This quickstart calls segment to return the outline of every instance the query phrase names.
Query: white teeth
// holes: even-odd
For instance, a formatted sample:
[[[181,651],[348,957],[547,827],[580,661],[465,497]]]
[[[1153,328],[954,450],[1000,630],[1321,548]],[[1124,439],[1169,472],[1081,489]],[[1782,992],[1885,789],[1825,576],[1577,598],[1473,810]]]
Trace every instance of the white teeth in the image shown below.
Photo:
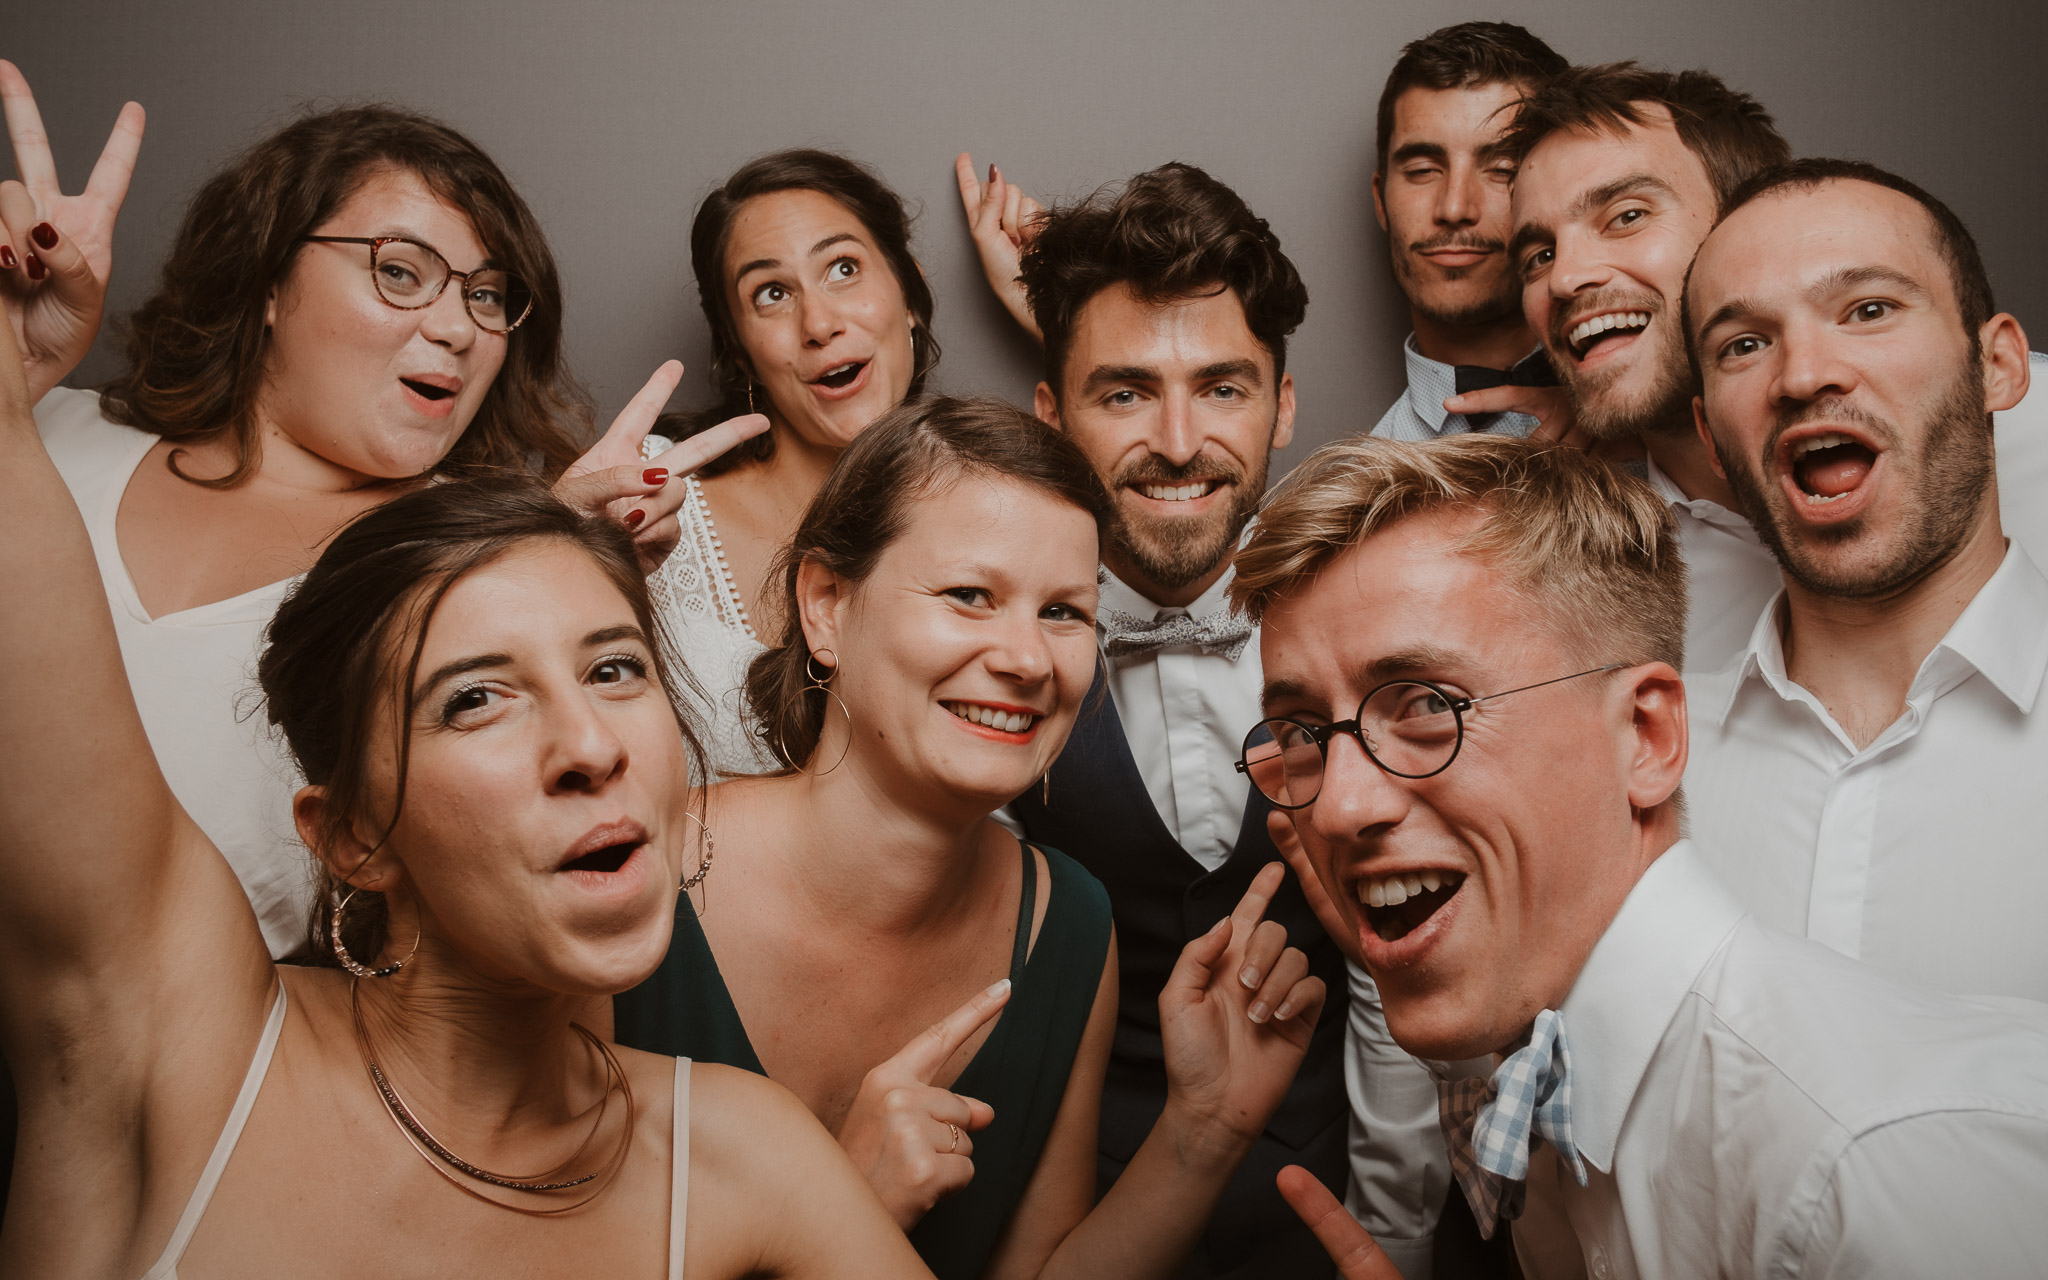
[[[1592,337],[1614,328],[1645,328],[1650,322],[1650,314],[1641,312],[1611,313],[1590,318],[1582,322],[1570,331],[1567,338],[1568,344],[1576,349]]]
[[[1393,907],[1428,892],[1434,892],[1457,883],[1457,873],[1432,869],[1414,873],[1398,873],[1372,877],[1358,881],[1356,893],[1361,904],[1371,907]]]
[[[1826,496],[1809,492],[1804,495],[1808,505],[1818,505],[1837,501],[1847,494],[1841,494]]]
[[[1792,451],[1793,457],[1797,458],[1812,452],[1853,443],[1850,437],[1840,433],[1828,433],[1821,435],[1807,438],[1796,443]]]
[[[1383,893],[1385,905],[1392,906],[1399,905],[1407,900],[1410,895],[1402,878],[1397,876],[1388,878],[1383,884]]]
[[[1361,881],[1359,885],[1359,894],[1361,902],[1372,907],[1381,907],[1385,905],[1385,900],[1381,884],[1377,881]]]
[[[1155,485],[1142,485],[1139,490],[1149,498],[1160,501],[1176,502],[1193,500],[1210,492],[1210,485],[1207,481],[1193,484],[1175,486]]]
[[[970,722],[1012,733],[1020,733],[1029,727],[1037,717],[1028,713],[1008,712],[979,704],[960,702],[942,702],[943,706],[951,713]]]
[[[1442,877],[1434,869],[1422,872],[1419,878],[1422,885],[1427,891],[1434,892],[1442,886]]]

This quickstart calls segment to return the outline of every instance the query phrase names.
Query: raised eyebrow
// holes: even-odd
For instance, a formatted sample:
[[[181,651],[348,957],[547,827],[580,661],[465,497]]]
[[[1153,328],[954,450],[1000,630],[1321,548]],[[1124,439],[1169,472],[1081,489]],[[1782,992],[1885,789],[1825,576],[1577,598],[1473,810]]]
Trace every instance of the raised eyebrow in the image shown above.
[[[1367,687],[1427,670],[1443,670],[1459,665],[1465,657],[1452,650],[1430,645],[1421,645],[1381,656],[1357,668],[1356,680]]]
[[[1811,300],[1820,302],[1841,291],[1873,285],[1886,286],[1898,292],[1922,299],[1930,297],[1931,293],[1921,282],[1892,268],[1872,265],[1839,269],[1816,281],[1806,292]]]
[[[375,233],[371,239],[401,239],[427,249],[439,256],[453,268],[453,264],[445,253],[422,234],[401,226]],[[505,269],[501,262],[487,253],[479,265],[471,271],[463,274],[473,274],[477,271],[496,269]]]
[[[1638,171],[1585,191],[1572,206],[1567,215],[1568,220],[1576,220],[1624,196],[1654,193],[1669,197],[1676,193],[1669,183],[1653,174]]]
[[[852,232],[841,232],[830,235],[813,245],[808,252],[808,256],[815,257],[830,248],[841,243],[852,242],[865,245],[859,236]]]
[[[586,648],[593,648],[625,641],[632,641],[650,647],[646,633],[636,624],[622,623],[592,631],[583,638],[582,645]]]
[[[448,662],[437,668],[424,680],[417,685],[414,697],[416,703],[425,701],[436,688],[454,678],[476,671],[508,666],[513,662],[512,655],[500,652],[473,655]]]
[[[1695,343],[1703,341],[1707,335],[1723,325],[1758,314],[1762,309],[1762,305],[1750,299],[1738,297],[1719,307],[1704,320],[1696,329],[1693,335]]]

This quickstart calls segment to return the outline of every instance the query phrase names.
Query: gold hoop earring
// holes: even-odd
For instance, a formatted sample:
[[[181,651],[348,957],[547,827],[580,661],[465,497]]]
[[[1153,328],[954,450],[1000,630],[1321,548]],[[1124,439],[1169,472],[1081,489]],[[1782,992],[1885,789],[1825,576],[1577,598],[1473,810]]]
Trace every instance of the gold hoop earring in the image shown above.
[[[357,890],[352,886],[334,908],[330,921],[330,938],[337,959],[346,970],[358,978],[385,978],[395,975],[414,957],[420,944],[420,937],[417,931],[413,946],[404,957],[389,965],[373,968],[364,965],[353,957],[342,942],[341,923],[343,912]]]
[[[1049,770],[1041,777],[1041,805],[1045,807],[1049,807]]]
[[[751,380],[747,387],[747,396],[748,410],[749,414],[758,414],[758,410],[755,405],[755,384]]]
[[[837,672],[836,653],[829,648],[822,648],[806,655],[805,673],[810,682],[805,691],[815,689],[823,692],[833,703],[837,704],[847,724],[848,740],[839,758],[828,768],[815,771],[806,768],[794,761],[778,733],[776,741],[778,752],[795,772],[821,777],[839,767],[850,750],[852,724],[850,711],[836,693],[830,689],[827,681]],[[818,675],[813,669],[818,653],[832,654],[833,665],[825,666],[823,676]],[[821,723],[820,742],[823,735]]]
[[[704,821],[695,814],[686,810],[684,816],[697,824],[703,833],[703,850],[698,869],[680,882],[678,892],[686,892],[695,888],[703,882],[710,872],[715,852],[715,844],[712,831]]]

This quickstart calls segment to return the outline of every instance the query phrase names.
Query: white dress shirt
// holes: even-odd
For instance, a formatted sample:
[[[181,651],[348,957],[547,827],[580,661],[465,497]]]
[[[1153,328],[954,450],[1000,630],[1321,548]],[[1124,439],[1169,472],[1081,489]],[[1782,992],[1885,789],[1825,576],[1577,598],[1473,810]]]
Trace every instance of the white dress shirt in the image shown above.
[[[2048,1000],[2048,931],[2040,916],[2048,901],[2048,713],[2038,709],[2048,661],[2048,581],[2015,541],[1996,571],[1919,666],[1898,719],[1860,751],[1816,696],[1787,677],[1778,605],[1763,610],[1739,663],[1689,685],[1691,756],[1685,780],[1694,832],[1716,870],[1758,919],[1867,961],[1895,976],[1947,991]]]
[[[1347,1141],[1351,1174],[1345,1205],[1408,1280],[1431,1280],[1434,1232],[1453,1178],[1438,1118],[1437,1092],[1432,1073],[1391,1038],[1375,983],[1362,967],[1346,962],[1350,998],[1345,1046],[1346,1090],[1351,1112]]]
[[[1256,630],[1235,660],[1193,645],[1167,646],[1149,653],[1107,659],[1108,686],[1133,758],[1160,819],[1187,852],[1209,871],[1222,867],[1235,847],[1249,794],[1249,780],[1235,769],[1244,735],[1261,717],[1262,666]],[[1227,610],[1233,567],[1187,608],[1157,605],[1104,568],[1100,611],[1115,610],[1145,620],[1185,615],[1200,617]]]
[[[2042,1231],[2048,1199],[2048,1005],[1998,1008],[1909,986],[1749,918],[1686,841],[1654,861],[1606,930],[1560,1009],[1569,1046],[1573,1138],[1591,1177],[1581,1189],[1546,1143],[1534,1149],[1525,1214],[1513,1225],[1516,1249],[1529,1280],[1588,1275],[1598,1280],[1668,1277],[2016,1276],[2041,1274],[2048,1252]]]
[[[1721,669],[1739,652],[1759,611],[1783,587],[1779,564],[1744,516],[1709,499],[1688,499],[1676,484],[1648,458],[1644,457],[1645,478],[1667,502],[1676,522],[1680,547],[1688,569],[1689,610],[1686,641],[1687,672],[1709,672]]]
[[[1440,437],[1477,431],[1526,438],[1539,423],[1535,417],[1517,412],[1483,415],[1449,414],[1442,403],[1455,393],[1455,366],[1423,356],[1416,347],[1412,332],[1402,344],[1408,385],[1370,433],[1374,437],[1413,442],[1431,441]]]

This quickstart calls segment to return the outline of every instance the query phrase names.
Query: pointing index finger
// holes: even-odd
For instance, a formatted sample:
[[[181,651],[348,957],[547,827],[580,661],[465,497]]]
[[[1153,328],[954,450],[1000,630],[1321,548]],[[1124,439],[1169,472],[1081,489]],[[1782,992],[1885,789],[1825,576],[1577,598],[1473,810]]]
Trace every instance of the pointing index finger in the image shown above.
[[[1271,862],[1261,869],[1232,913],[1233,931],[1236,936],[1248,938],[1261,920],[1284,881],[1285,869],[1281,862]]]
[[[914,1038],[897,1057],[899,1064],[911,1071],[919,1082],[929,1084],[932,1076],[956,1053],[977,1030],[995,1016],[1007,1002],[1011,988],[1010,980],[1006,977],[976,995],[958,1009]]]
[[[956,179],[965,213],[971,225],[976,221],[982,198],[982,189],[969,152],[963,151],[956,158]]]

